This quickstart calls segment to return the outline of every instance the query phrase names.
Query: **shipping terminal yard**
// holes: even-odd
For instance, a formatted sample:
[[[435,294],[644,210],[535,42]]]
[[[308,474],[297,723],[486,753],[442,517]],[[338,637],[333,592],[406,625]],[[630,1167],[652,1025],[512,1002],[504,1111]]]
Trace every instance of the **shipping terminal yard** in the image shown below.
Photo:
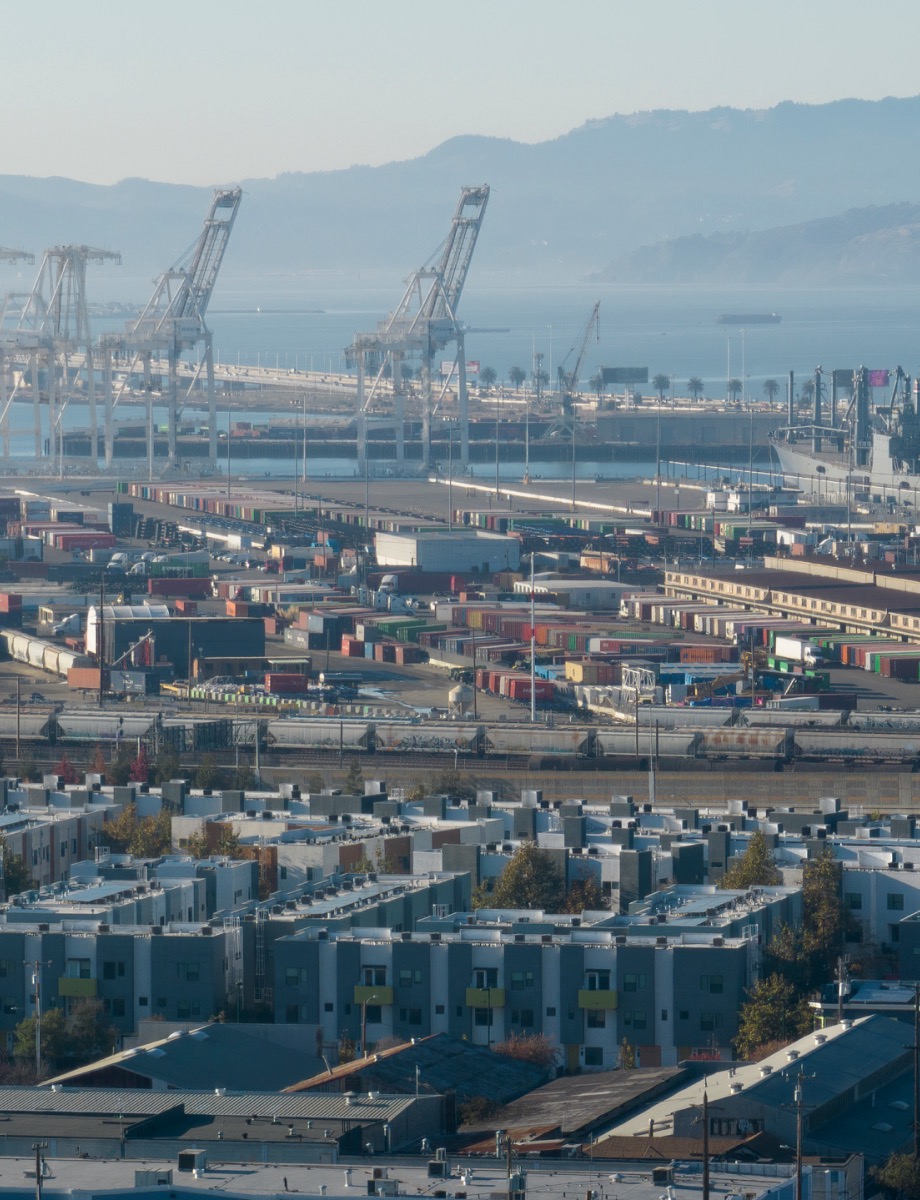
[[[216,362],[206,313],[243,193],[218,190],[197,241],[120,331],[88,335],[85,267],[112,254],[81,245],[46,252],[33,293],[0,326],[0,833],[0,1032],[21,1074],[1,1080],[0,1191],[110,1196],[124,1191],[396,1196],[700,1200],[861,1200],[875,1166],[914,1138],[913,1020],[920,939],[920,533],[917,488],[856,463],[840,477],[780,471],[769,439],[784,421],[839,455],[851,399],[859,438],[869,398],[866,373],[815,378],[813,404],[747,397],[743,380],[716,401],[641,368],[609,367],[584,380],[599,304],[551,381],[535,351],[531,377],[497,385],[468,360],[457,310],[490,195],[464,186],[443,247],[412,275],[395,310],[347,347],[347,374],[233,368]],[[809,987],[783,993],[774,1027],[754,1039],[746,1014],[775,969],[775,943],[817,928],[815,895],[846,911]],[[55,1050],[54,1027],[91,1011],[108,1024],[84,1055]],[[13,406],[32,406],[34,461],[12,454]],[[899,369],[893,383],[907,419],[914,392]]]

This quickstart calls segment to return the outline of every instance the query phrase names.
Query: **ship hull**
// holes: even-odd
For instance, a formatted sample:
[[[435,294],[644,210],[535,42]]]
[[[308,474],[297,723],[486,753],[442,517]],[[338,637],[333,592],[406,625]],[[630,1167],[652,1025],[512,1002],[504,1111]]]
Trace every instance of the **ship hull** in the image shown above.
[[[869,464],[850,468],[844,459],[822,454],[779,438],[772,439],[771,443],[782,473],[787,478],[810,483],[813,487],[817,481],[842,484],[845,491],[848,477],[854,487],[868,488],[883,495],[909,490],[914,491],[920,488],[920,474],[903,471],[893,459],[889,449],[889,437],[876,433],[873,438]]]

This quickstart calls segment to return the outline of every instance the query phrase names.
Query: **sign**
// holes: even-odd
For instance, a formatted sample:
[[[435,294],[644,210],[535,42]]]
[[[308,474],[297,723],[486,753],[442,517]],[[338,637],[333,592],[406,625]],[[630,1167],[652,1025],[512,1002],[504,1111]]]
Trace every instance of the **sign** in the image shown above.
[[[876,388],[888,387],[889,383],[890,372],[886,369],[881,370],[869,370],[867,373],[869,387]]]
[[[601,377],[604,385],[627,385],[648,383],[648,367],[601,367]]]
[[[457,363],[453,361],[442,361],[440,365],[440,375],[444,378],[448,378],[452,376],[457,369]],[[480,370],[480,360],[468,360],[466,363],[466,371],[468,375],[478,375]]]
[[[852,370],[840,369],[834,369],[832,374],[833,376],[833,383],[835,387],[851,389],[853,385],[853,379],[854,373]]]

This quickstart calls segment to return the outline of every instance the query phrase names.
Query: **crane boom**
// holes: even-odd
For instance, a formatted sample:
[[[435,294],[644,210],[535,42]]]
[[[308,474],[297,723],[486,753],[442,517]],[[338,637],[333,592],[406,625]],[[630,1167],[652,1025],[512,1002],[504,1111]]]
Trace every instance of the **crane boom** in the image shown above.
[[[574,396],[592,332],[598,337],[600,300],[595,305],[589,318],[580,336],[558,368],[558,387],[564,411],[570,411],[574,401]],[[575,350],[577,346],[577,354],[572,369],[567,371],[564,364]]]
[[[35,256],[31,252],[0,247],[0,261],[12,262],[19,261],[23,261],[29,264],[34,264],[35,260]]]

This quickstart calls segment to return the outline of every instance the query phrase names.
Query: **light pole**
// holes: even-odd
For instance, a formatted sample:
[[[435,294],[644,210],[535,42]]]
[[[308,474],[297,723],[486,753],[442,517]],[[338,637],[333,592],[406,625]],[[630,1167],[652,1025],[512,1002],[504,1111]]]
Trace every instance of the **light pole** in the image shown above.
[[[448,425],[449,446],[448,465],[448,531],[452,532],[453,515],[452,514],[452,457],[453,435],[453,425]]]

